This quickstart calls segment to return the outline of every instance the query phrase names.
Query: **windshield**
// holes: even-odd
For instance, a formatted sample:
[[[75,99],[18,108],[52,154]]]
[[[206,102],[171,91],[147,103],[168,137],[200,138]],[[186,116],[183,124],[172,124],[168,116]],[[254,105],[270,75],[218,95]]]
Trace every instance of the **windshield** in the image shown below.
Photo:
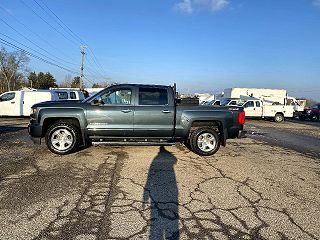
[[[229,99],[224,99],[222,100],[220,105],[223,105],[224,106],[228,104],[231,100]]]
[[[239,100],[239,101],[237,105],[242,106],[246,103],[246,100]]]

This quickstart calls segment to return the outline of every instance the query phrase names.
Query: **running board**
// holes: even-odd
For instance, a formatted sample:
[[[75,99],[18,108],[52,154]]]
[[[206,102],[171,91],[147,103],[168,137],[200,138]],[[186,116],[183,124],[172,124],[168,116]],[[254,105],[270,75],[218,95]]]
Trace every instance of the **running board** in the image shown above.
[[[132,141],[124,142],[104,142],[101,141],[97,142],[92,142],[92,145],[112,145],[117,146],[122,145],[139,146],[171,146],[177,144],[174,142],[169,143],[167,142],[136,142]]]

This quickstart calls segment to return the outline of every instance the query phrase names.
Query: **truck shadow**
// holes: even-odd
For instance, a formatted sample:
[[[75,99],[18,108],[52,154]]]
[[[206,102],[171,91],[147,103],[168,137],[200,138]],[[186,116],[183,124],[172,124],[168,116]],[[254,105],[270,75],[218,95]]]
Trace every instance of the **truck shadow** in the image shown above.
[[[143,200],[144,204],[150,200],[151,207],[150,220],[150,228],[149,239],[179,239],[179,224],[178,201],[178,190],[174,168],[177,161],[176,157],[175,157],[162,146],[161,146],[157,155],[152,162],[149,169],[147,181],[144,187]]]

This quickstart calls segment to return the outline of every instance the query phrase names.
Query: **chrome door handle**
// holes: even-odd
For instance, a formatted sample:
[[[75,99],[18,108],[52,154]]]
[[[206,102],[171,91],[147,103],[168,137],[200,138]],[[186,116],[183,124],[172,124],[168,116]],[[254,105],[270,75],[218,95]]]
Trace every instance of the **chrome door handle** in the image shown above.
[[[172,112],[168,110],[164,110],[161,112],[166,113],[170,113]]]
[[[123,109],[125,110],[120,110],[124,113],[129,113],[133,111],[129,109]]]

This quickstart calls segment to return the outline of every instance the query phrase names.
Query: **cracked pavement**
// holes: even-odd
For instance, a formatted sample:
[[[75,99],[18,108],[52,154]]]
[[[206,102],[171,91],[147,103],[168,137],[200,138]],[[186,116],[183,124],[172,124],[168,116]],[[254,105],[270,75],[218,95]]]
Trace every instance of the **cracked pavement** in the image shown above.
[[[182,145],[167,147],[114,147],[108,146],[90,147],[66,156],[55,155],[48,151],[45,146],[35,146],[30,142],[25,126],[28,119],[15,119],[13,123],[7,119],[0,119],[0,239],[320,239],[320,168],[318,155],[309,155],[302,151],[264,142],[264,139],[252,138],[229,140],[227,146],[221,148],[213,157],[199,157]],[[250,122],[249,126],[267,133],[274,123],[265,122],[261,123]],[[315,142],[320,140],[317,136],[312,136]]]

